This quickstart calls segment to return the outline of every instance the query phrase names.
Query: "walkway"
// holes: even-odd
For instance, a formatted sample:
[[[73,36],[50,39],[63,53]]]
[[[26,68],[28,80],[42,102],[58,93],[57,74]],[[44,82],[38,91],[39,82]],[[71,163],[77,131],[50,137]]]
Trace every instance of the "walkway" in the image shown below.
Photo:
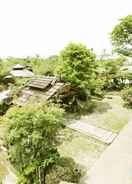
[[[116,139],[106,150],[101,156],[100,158],[95,164],[91,170],[91,171],[89,174],[89,179],[87,176],[87,179],[85,181],[86,184],[132,184],[132,121],[130,122],[129,122]]]
[[[116,138],[117,134],[107,130],[93,126],[94,125],[90,125],[85,122],[81,120],[80,121],[78,120],[73,123],[67,126],[67,127],[72,129],[75,130],[76,130],[93,138],[95,138],[107,144],[108,144],[112,143],[115,138]]]
[[[3,182],[5,184],[16,184],[16,177],[10,170],[10,172],[5,178]]]

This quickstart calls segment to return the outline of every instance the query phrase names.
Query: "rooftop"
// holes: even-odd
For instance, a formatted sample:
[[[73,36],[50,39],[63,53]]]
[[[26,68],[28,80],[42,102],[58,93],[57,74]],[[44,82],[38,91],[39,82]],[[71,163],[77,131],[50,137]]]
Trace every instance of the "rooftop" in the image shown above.
[[[18,99],[17,104],[17,105],[22,106],[26,104],[26,103],[30,101],[30,99],[33,99],[34,102],[37,103],[49,100],[51,98],[64,86],[64,83],[57,81],[57,78],[53,77],[49,77],[45,76],[46,77],[39,77],[33,78],[29,84],[27,86],[21,93],[21,97]]]
[[[29,78],[34,76],[34,73],[26,69],[22,70],[11,70],[10,73],[12,76],[17,77],[22,77]]]
[[[20,70],[25,68],[26,66],[21,64],[17,64],[13,66],[13,70],[17,70],[20,69]]]
[[[53,85],[53,83],[55,83],[57,79],[54,77],[49,77],[45,76],[47,77],[42,77],[31,79],[33,80],[29,83],[29,87],[34,88],[42,89],[43,90],[51,85]]]

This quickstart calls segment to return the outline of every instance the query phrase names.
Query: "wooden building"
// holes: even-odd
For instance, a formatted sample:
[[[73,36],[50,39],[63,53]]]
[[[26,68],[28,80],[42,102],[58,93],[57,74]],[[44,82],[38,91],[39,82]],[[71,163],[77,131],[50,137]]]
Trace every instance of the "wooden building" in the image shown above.
[[[29,78],[33,77],[34,75],[34,73],[30,70],[32,69],[28,69],[30,68],[25,65],[17,64],[16,65],[15,64],[10,72],[10,76],[11,75],[14,77]]]
[[[31,80],[28,84],[25,89],[23,89],[19,98],[17,101],[17,105],[22,106],[26,104],[31,101],[33,101],[33,103],[38,103],[46,101],[50,99],[63,88],[64,84],[63,82],[58,81],[56,77],[44,76],[45,77],[40,76],[42,77],[36,77]]]

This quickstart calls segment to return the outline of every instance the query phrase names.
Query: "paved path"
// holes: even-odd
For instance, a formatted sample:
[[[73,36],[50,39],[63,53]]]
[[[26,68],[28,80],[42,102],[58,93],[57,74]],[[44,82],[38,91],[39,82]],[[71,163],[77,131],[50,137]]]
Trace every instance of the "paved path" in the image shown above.
[[[7,150],[4,146],[0,146],[0,155],[1,155],[3,159],[0,158],[0,162],[1,166],[0,164],[0,169],[3,169],[2,165],[3,167],[4,165],[5,172],[2,177],[2,184],[16,184],[17,182],[17,178],[15,174],[14,172],[13,174],[13,168],[12,170],[11,165],[9,161],[8,159],[7,161]]]
[[[73,123],[68,125],[69,128],[76,130],[89,136],[97,139],[107,144],[108,144],[112,143],[115,138],[116,138],[117,134],[107,130],[100,128],[97,127],[92,125],[87,124],[87,122],[83,122],[81,119],[80,121],[78,120]]]
[[[13,172],[10,167],[10,164],[7,160],[5,163],[6,165],[7,173],[3,179],[3,184],[16,184],[17,182],[17,178],[15,174]]]
[[[16,176],[11,172],[5,177],[5,181],[4,179],[3,184],[16,184]]]
[[[130,122],[129,122],[116,139],[106,150],[101,156],[100,158],[95,164],[91,170],[91,171],[89,174],[89,178],[86,178],[86,184],[132,184],[132,121]]]

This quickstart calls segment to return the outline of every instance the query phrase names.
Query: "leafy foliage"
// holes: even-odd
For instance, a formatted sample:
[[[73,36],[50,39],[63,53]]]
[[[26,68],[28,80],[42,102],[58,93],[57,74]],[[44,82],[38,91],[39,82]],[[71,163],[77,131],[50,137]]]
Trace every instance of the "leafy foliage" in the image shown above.
[[[4,101],[0,101],[0,115],[4,115],[7,110],[8,110],[9,106],[10,105],[7,105]]]
[[[129,15],[125,17],[120,20],[120,23],[115,26],[111,34],[111,38],[115,51],[117,51],[117,52],[127,56],[132,56],[132,15]]]
[[[38,183],[38,176],[37,171],[39,166],[43,166],[46,172],[52,164],[51,163],[55,162],[59,155],[56,148],[57,138],[57,134],[60,129],[63,125],[63,114],[64,114],[63,110],[54,105],[50,105],[39,105],[36,107],[30,105],[20,108],[15,107],[8,112],[6,116],[6,120],[9,124],[8,133],[6,139],[6,143],[9,150],[9,154],[11,162],[20,173],[20,181],[18,182],[25,184]]]
[[[71,43],[61,52],[60,57],[60,66],[57,72],[61,79],[66,80],[64,81],[70,82],[73,86],[78,87],[83,90],[91,90],[91,88],[93,85],[93,80],[95,73],[95,55],[91,50],[87,49],[84,45],[80,44]]]
[[[61,103],[65,104],[68,109],[74,111],[78,111],[83,108],[84,103],[81,102],[86,101],[90,99],[92,95],[96,95],[101,96],[102,94],[101,88],[102,88],[101,82],[98,78],[97,73],[97,67],[95,59],[96,57],[94,53],[89,49],[87,49],[85,45],[73,43],[70,43],[60,54],[59,58],[60,64],[58,68],[57,69],[57,74],[60,78],[60,79],[65,81],[66,83],[70,85],[69,92],[68,90],[66,94],[61,94]]]
[[[119,58],[113,60],[99,61],[98,64],[98,73],[100,74],[98,74],[100,81],[101,79],[101,84],[102,84],[105,90],[118,90],[123,89],[123,88],[125,85],[124,81],[127,79],[128,74],[126,72],[122,72],[121,67],[122,67],[125,60],[123,57],[119,57]]]
[[[9,85],[9,87],[8,87],[11,91],[13,95],[13,97],[20,96],[22,90],[27,84],[31,79],[25,78],[15,78],[14,83]]]
[[[46,179],[46,183],[49,184],[57,184],[61,181],[73,182],[78,183],[80,178],[81,177],[83,173],[82,173],[81,169],[78,169],[79,167],[74,161],[72,158],[63,158],[59,159],[58,163],[52,167],[51,171],[47,174]]]
[[[126,89],[122,90],[122,94],[121,92],[123,100],[125,101],[125,105],[132,108],[132,87],[128,88],[124,88]]]
[[[54,72],[58,64],[58,56],[51,56],[47,58],[42,58],[38,56],[34,57],[20,58],[15,58],[11,57],[6,59],[2,59],[0,62],[0,77],[5,77],[3,76],[7,75],[14,65],[19,63],[20,64],[29,65],[30,67],[28,68],[32,68],[33,72],[38,75],[54,75]]]
[[[10,71],[11,71],[13,66],[16,64],[22,64],[28,66],[25,68],[32,70],[37,75],[55,75],[55,70],[58,65],[58,57],[56,56],[51,56],[47,58],[42,58],[38,56],[35,57],[19,58],[10,57],[6,59],[0,59],[0,91],[6,89],[11,83],[14,85],[10,85],[11,90],[16,94],[24,87],[24,82],[26,85],[26,82],[30,79],[12,78],[12,81],[14,82],[7,82],[5,78],[5,76],[9,75]]]
[[[33,71],[35,74],[42,75],[50,75],[48,76],[53,75],[51,76],[55,75],[55,70],[58,65],[58,56],[51,56],[48,58],[44,59],[39,57],[35,57],[29,58],[27,60],[31,65],[33,69]]]

